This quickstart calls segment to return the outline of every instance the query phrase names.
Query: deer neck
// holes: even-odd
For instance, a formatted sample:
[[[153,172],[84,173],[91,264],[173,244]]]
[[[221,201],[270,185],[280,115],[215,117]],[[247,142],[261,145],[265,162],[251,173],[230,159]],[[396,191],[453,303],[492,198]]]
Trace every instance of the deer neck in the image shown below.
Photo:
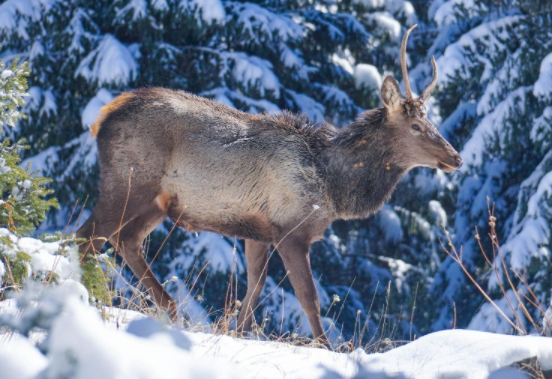
[[[372,133],[359,133],[359,129],[368,130],[353,124],[340,130],[338,136],[334,139],[332,148],[328,150],[327,163],[326,187],[330,198],[333,203],[338,218],[345,219],[364,218],[378,211],[390,197],[398,182],[407,170],[394,163],[392,147],[383,137],[383,131],[375,127]]]

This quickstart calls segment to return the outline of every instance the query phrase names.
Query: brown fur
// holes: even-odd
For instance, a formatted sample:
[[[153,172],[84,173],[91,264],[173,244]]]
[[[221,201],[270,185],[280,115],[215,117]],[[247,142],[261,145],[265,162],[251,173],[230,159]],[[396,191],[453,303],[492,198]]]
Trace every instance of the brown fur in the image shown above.
[[[102,124],[108,116],[111,113],[122,107],[129,99],[133,97],[133,92],[125,92],[117,97],[113,100],[101,108],[100,113],[98,117],[91,127],[91,134],[95,139],[98,134]]]
[[[415,166],[441,167],[447,170],[459,167],[461,159],[425,116],[421,105],[406,108],[394,79],[386,78],[381,92],[384,106],[364,113],[352,124],[340,129],[328,124],[313,124],[304,116],[287,112],[277,115],[250,115],[210,100],[183,92],[157,88],[136,90],[122,95],[104,108],[93,131],[97,137],[101,178],[99,200],[90,217],[77,232],[78,237],[89,240],[79,248],[82,254],[99,251],[106,239],[116,242],[117,232],[122,256],[148,289],[159,306],[169,309],[176,318],[174,303],[145,263],[140,244],[147,234],[167,217],[188,230],[205,230],[245,239],[248,271],[248,289],[238,321],[238,330],[247,331],[251,321],[251,314],[265,281],[268,246],[274,245],[281,256],[298,299],[307,315],[314,336],[326,341],[320,318],[320,308],[309,261],[309,245],[322,237],[327,226],[336,219],[363,218],[378,211],[389,197],[402,175]],[[419,131],[412,129],[413,124],[419,125]]]
[[[169,208],[169,206],[172,199],[172,195],[168,193],[161,193],[161,194],[157,196],[155,200],[160,209],[166,213]]]
[[[363,218],[378,211],[388,199],[402,175],[415,166],[427,166],[451,172],[462,164],[460,156],[443,138],[427,118],[423,103],[437,83],[437,67],[433,58],[434,78],[418,100],[412,99],[405,62],[406,40],[413,27],[406,32],[401,46],[402,66],[407,96],[403,101],[397,81],[389,76],[384,80],[381,91],[382,107],[364,113],[352,124],[338,130],[330,124],[317,125],[309,122],[306,117],[285,112],[277,115],[249,115],[213,101],[183,92],[157,88],[141,89],[123,94],[104,107],[92,128],[92,134],[97,138],[101,176],[99,200],[90,217],[78,231],[77,236],[88,241],[80,246],[80,254],[97,253],[107,239],[118,248],[131,269],[153,296],[157,305],[170,311],[172,319],[178,317],[175,303],[150,270],[141,252],[142,240],[167,217],[188,230],[205,230],[245,239],[247,267],[247,291],[237,323],[238,330],[245,332],[249,329],[256,303],[266,280],[269,246],[273,245],[280,254],[296,296],[307,316],[314,337],[328,345],[321,322],[319,301],[310,266],[309,250],[312,243],[321,238],[328,225],[336,219]]]

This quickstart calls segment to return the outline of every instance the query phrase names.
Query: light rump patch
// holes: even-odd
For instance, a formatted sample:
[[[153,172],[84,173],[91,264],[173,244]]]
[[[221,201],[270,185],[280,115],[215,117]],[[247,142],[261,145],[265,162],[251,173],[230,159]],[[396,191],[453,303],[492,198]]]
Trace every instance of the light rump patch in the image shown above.
[[[100,113],[96,120],[92,125],[90,129],[93,137],[96,138],[98,134],[102,124],[110,113],[111,113],[122,107],[130,98],[134,97],[134,94],[131,92],[125,92],[120,95],[110,102],[101,108]]]
[[[159,195],[155,198],[156,205],[157,204],[161,210],[166,212],[168,210],[172,197],[169,193],[163,193]]]

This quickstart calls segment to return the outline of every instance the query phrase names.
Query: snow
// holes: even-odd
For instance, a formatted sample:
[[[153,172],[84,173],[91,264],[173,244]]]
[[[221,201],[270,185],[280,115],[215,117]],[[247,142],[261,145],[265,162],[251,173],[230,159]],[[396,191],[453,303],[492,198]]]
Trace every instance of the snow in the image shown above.
[[[317,71],[317,68],[310,66],[306,64],[301,56],[299,51],[293,50],[283,43],[280,43],[279,50],[280,48],[280,59],[283,64],[288,68],[292,69],[292,75],[297,78],[301,80],[308,80],[310,74]]]
[[[388,374],[403,373],[408,377],[419,379],[430,378],[456,378],[485,379],[491,372],[531,357],[538,357],[542,368],[548,371],[552,366],[552,339],[532,336],[509,336],[464,330],[450,330],[429,334],[413,342],[385,353],[368,355],[357,349],[358,359],[362,365],[375,370],[382,370]]]
[[[334,63],[340,67],[349,74],[353,74],[354,70],[350,60],[344,57],[340,57],[338,54],[333,54],[331,59]]]
[[[135,79],[138,71],[138,64],[135,59],[129,48],[123,44],[111,34],[106,34],[101,40],[97,48],[90,52],[80,63],[75,73],[75,77],[82,76],[89,82],[97,82],[99,86],[112,84],[122,86],[126,85]]]
[[[47,367],[48,363],[48,359],[26,338],[17,333],[11,335],[3,334],[0,343],[0,367],[2,367],[2,379],[31,379],[36,378],[36,375]]]
[[[6,269],[4,264],[1,260],[0,262],[0,285],[1,287],[3,283],[2,279],[5,273],[6,273]]]
[[[44,47],[40,42],[36,41],[34,41],[32,46],[29,52],[29,58],[30,60],[34,60],[39,57],[43,55],[44,55],[45,51]]]
[[[197,21],[202,21],[208,24],[213,23],[221,23],[224,21],[226,14],[223,6],[220,0],[180,0],[178,3],[178,7],[182,10],[193,11],[195,17]],[[162,3],[156,5],[159,7],[163,7]]]
[[[229,5],[237,16],[237,21],[243,29],[242,33],[246,33],[253,41],[262,46],[264,39],[272,39],[276,38],[284,43],[301,40],[304,34],[304,28],[293,20],[288,16],[269,11],[267,8],[251,3],[234,3],[230,2]]]
[[[280,94],[280,84],[279,80],[273,71],[272,63],[264,59],[254,56],[250,56],[244,53],[238,52],[234,53],[228,53],[228,58],[233,61],[233,74],[236,80],[243,84],[244,86],[257,89],[262,97],[266,96],[266,91],[271,91],[276,98],[279,98]]]
[[[7,34],[13,33],[16,31],[19,36],[25,39],[29,39],[29,36],[26,30],[28,24],[27,20],[36,22],[40,19],[43,12],[46,12],[56,4],[57,0],[8,0],[0,4],[0,30]]]
[[[67,280],[79,275],[79,270],[78,265],[76,265],[68,258],[70,257],[63,255],[68,253],[67,249],[61,241],[53,242],[44,242],[37,239],[25,237],[20,238],[5,228],[0,228],[0,237],[9,238],[12,246],[0,241],[0,253],[3,255],[13,256],[20,251],[25,253],[31,257],[31,262],[30,262],[34,276],[40,273],[47,273],[51,271],[59,275],[61,281]]]
[[[385,5],[385,1],[383,0],[355,0],[355,3],[358,3],[363,5],[368,9],[374,9],[383,7]]]
[[[6,163],[6,159],[4,158],[0,158],[0,174],[5,174],[11,171],[11,169]]]
[[[184,312],[193,322],[210,323],[210,317],[202,306],[194,297],[187,285],[178,275],[194,266],[196,259],[196,255],[201,253],[209,272],[228,272],[233,268],[235,272],[239,273],[244,271],[244,264],[241,260],[241,256],[237,254],[233,246],[225,239],[217,234],[209,232],[201,232],[194,236],[193,235],[180,247],[181,251],[176,258],[172,260],[168,266],[170,272],[165,276],[170,278],[177,277],[176,282],[172,281],[166,285],[167,290],[170,292],[177,304],[179,310]],[[202,266],[196,269],[201,270]],[[190,252],[196,252],[192,255]]]
[[[435,219],[435,223],[436,225],[444,228],[447,227],[447,215],[440,202],[439,202],[435,200],[431,200],[429,203],[429,209],[430,211],[433,215]]]
[[[383,82],[382,78],[375,66],[367,64],[357,64],[354,69],[354,74],[355,84],[356,88],[365,88],[373,90],[379,90]]]
[[[154,9],[162,11],[170,9],[167,3],[167,0],[154,0],[151,2]]]
[[[125,17],[130,14],[133,21],[145,18],[147,14],[147,4],[145,0],[131,0],[126,6],[116,11],[117,15],[117,18],[119,22]]]
[[[491,373],[526,359],[537,357],[543,370],[552,369],[552,339],[533,336],[509,336],[464,330],[451,330],[429,334],[405,345],[383,353],[368,354],[359,348],[349,354],[302,346],[294,346],[286,343],[240,339],[229,336],[187,331],[169,327],[130,311],[116,311],[117,317],[110,317],[103,322],[96,308],[87,305],[76,297],[66,292],[63,303],[63,311],[55,317],[42,347],[47,349],[47,356],[33,346],[33,332],[28,339],[17,333],[10,335],[5,329],[0,336],[0,362],[10,378],[34,378],[41,372],[49,377],[94,378],[240,378],[314,378],[351,378],[359,372],[369,373],[376,378],[383,374],[389,376],[421,379],[456,378],[484,379],[502,377]],[[0,310],[15,317],[13,306],[1,306],[7,302],[1,302]],[[116,310],[106,307],[107,315]],[[519,371],[510,371],[514,376]]]
[[[82,124],[84,128],[89,128],[94,122],[98,116],[100,112],[101,107],[110,102],[113,98],[111,92],[104,88],[100,88],[96,94],[88,103],[84,109],[81,116],[82,120]]]
[[[403,236],[401,225],[401,220],[397,214],[390,205],[384,205],[382,209],[376,214],[376,218],[379,224],[384,237],[387,241],[392,242],[397,242],[401,240]]]
[[[534,83],[533,94],[538,97],[542,97],[546,98],[550,100],[552,93],[552,53],[550,53],[542,60],[540,68],[540,72],[538,80]]]
[[[401,24],[388,12],[372,12],[365,16],[375,24],[375,28],[374,32],[381,34],[389,34],[393,39],[398,40],[401,34]]]
[[[534,120],[530,135],[532,141],[536,143],[542,143],[542,150],[545,151],[550,147],[550,138],[552,130],[552,106],[547,106],[544,110],[542,115],[538,117]]]
[[[550,305],[546,311],[542,321],[542,326],[544,331],[544,335],[548,337],[552,337],[552,301],[551,299]]]
[[[49,148],[34,156],[24,160],[20,163],[20,167],[27,167],[28,163],[31,162],[31,168],[33,171],[37,170],[43,173],[49,172],[53,172],[56,164],[59,160],[58,152],[62,149],[59,148],[61,147],[53,146]]]
[[[51,90],[46,90],[42,92],[43,100],[43,104],[39,112],[40,117],[41,116],[46,115],[48,116],[53,115],[57,115],[57,105],[55,99],[55,97]]]
[[[323,122],[325,119],[325,110],[324,106],[312,98],[304,94],[296,92],[292,90],[286,90],[286,94],[290,95],[297,106],[301,112],[307,115],[309,119],[315,122]]]
[[[490,332],[494,333],[511,334],[514,332],[511,325],[499,312],[491,303],[485,303],[472,319],[467,328],[468,329]],[[513,310],[516,310],[517,319],[524,320],[524,317],[518,301],[512,290],[508,290],[503,298],[494,301],[496,306],[511,320],[515,322],[515,318]],[[491,272],[491,277],[495,277],[495,273]],[[527,325],[521,325],[525,329]]]
[[[239,255],[237,255],[234,247],[221,236],[215,233],[209,232],[200,232],[195,238],[193,237],[184,244],[182,248],[188,248],[192,251],[199,253],[205,250],[206,254],[204,258],[210,262],[210,267],[216,271],[226,272],[228,268],[234,265],[237,272],[243,272],[244,266]],[[189,256],[183,259],[195,259],[195,256]]]
[[[458,22],[458,13],[455,11],[460,10],[460,7],[467,12],[467,14],[473,17],[478,13],[485,10],[484,6],[479,2],[472,0],[452,0],[443,2],[439,5],[433,5],[434,9],[437,6],[436,10],[431,10],[431,14],[434,12],[433,18],[440,27],[450,24]]]
[[[510,117],[512,112],[519,112],[524,107],[525,97],[528,91],[530,91],[530,87],[521,87],[511,91],[503,101],[497,104],[493,111],[488,114],[482,119],[473,132],[472,136],[465,145],[460,154],[464,160],[464,164],[460,170],[464,171],[468,170],[470,166],[478,166],[482,164],[482,159],[483,155],[486,150],[485,142],[497,135],[500,141],[507,141],[508,133],[505,131],[507,124],[506,120]]]
[[[74,298],[69,298],[64,313],[60,315],[53,325],[50,335],[49,348],[50,363],[47,372],[50,377],[71,377],[76,379],[111,378],[228,378],[235,377],[222,364],[213,365],[198,356],[193,356],[177,346],[164,333],[155,333],[148,338],[143,338],[127,333],[111,331],[104,327],[96,311],[92,308],[86,306]]]
[[[438,85],[443,86],[460,77],[466,79],[470,79],[470,69],[477,64],[483,64],[484,68],[484,72],[478,80],[482,80],[491,76],[495,68],[494,63],[487,58],[500,54],[504,50],[504,46],[501,40],[508,38],[507,29],[513,27],[523,19],[518,16],[508,16],[482,24],[472,29],[460,37],[457,42],[452,43],[447,46],[442,56],[438,58],[436,62],[438,67],[439,74]],[[478,51],[479,44],[484,44],[487,48],[485,58],[480,55],[476,61],[469,58],[473,52]]]

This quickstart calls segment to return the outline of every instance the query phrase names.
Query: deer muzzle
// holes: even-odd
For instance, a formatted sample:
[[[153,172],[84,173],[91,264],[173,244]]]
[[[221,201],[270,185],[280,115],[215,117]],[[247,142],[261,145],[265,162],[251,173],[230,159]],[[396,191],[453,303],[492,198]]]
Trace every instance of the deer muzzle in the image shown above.
[[[461,157],[458,153],[454,153],[446,162],[442,161],[438,161],[437,167],[445,172],[450,173],[458,169],[463,165],[463,161]]]

